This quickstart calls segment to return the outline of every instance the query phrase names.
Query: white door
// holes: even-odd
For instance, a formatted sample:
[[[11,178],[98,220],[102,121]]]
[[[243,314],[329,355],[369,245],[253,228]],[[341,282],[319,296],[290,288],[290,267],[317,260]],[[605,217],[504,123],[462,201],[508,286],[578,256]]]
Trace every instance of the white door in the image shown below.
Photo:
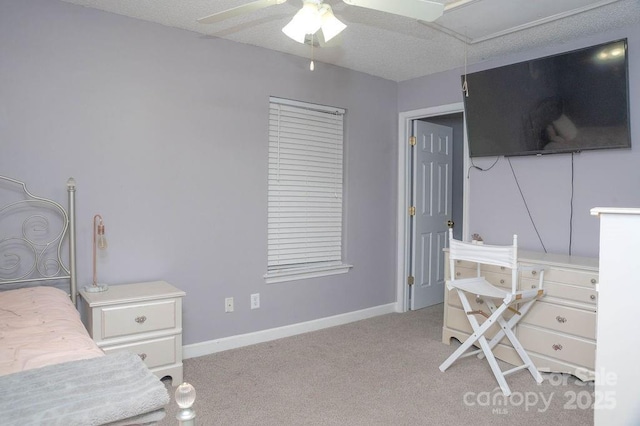
[[[412,199],[416,214],[412,217],[411,260],[411,269],[414,280],[410,293],[412,310],[444,302],[444,265],[443,250],[446,246],[447,240],[448,221],[452,219],[452,190],[453,132],[451,127],[413,120],[413,134],[416,138],[416,144],[412,149]]]

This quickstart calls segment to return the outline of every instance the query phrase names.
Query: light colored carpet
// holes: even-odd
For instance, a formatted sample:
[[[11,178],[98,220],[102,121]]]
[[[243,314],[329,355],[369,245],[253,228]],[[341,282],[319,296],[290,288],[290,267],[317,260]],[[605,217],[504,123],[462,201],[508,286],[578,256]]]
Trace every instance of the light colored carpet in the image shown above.
[[[506,378],[514,394],[506,399],[500,391],[486,361],[471,357],[460,360],[443,373],[437,368],[459,344],[446,345],[441,342],[443,304],[402,314],[390,314],[345,325],[183,361],[185,379],[195,386],[197,394],[195,407],[198,426],[221,425],[539,425],[593,425],[593,410],[585,407],[592,396],[593,384],[583,383],[571,375],[543,374],[545,381],[539,386],[527,371],[520,371]],[[172,401],[167,408],[167,415],[160,425],[175,425],[176,406],[171,388]]]

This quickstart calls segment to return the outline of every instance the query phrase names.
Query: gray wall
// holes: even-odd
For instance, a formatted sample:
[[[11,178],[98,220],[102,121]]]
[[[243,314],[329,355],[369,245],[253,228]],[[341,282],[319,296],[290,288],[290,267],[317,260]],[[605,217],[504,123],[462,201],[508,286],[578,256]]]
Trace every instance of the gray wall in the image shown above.
[[[187,291],[184,307],[184,344],[188,344],[296,323],[394,302],[397,127],[397,83],[318,63],[315,72],[308,71],[308,60],[56,1],[44,0],[0,0],[0,174],[24,180],[32,192],[66,203],[66,179],[75,176],[78,186],[78,273],[81,286],[91,281],[91,248],[92,216],[99,212],[104,218],[110,247],[99,260],[99,280],[111,284],[163,279]],[[269,285],[263,279],[266,268],[267,160],[268,99],[270,95],[341,107],[347,110],[345,155],[346,261],[355,266],[348,274]],[[261,293],[261,309],[249,310],[250,293]],[[235,313],[224,314],[224,297],[235,297]]]
[[[580,256],[597,256],[599,251],[599,220],[590,214],[590,209],[597,206],[640,207],[640,122],[638,118],[640,92],[640,27],[636,26],[609,33],[526,52],[468,67],[468,71],[472,72],[566,51],[626,37],[629,45],[630,105],[632,150],[588,151],[573,156],[574,168],[573,220],[570,224],[571,206],[571,178],[572,158],[570,154],[511,158],[511,163],[542,241],[538,237],[526,209],[507,159],[501,158],[491,171],[481,172],[473,168],[469,171],[470,189],[469,232],[481,234],[486,241],[496,243],[508,243],[512,234],[517,232],[520,246],[525,249],[542,251],[544,246],[548,252],[568,254],[571,238],[571,253]],[[399,111],[409,111],[463,101],[460,85],[461,69],[399,83]],[[474,159],[474,164],[484,169],[490,167],[496,158]]]

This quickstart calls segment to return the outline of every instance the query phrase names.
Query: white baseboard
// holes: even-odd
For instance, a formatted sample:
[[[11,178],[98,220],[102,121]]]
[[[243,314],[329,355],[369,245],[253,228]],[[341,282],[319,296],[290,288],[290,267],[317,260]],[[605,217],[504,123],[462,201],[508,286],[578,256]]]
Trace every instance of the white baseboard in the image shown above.
[[[395,312],[397,307],[396,303],[391,303],[386,305],[382,305],[366,309],[291,325],[213,340],[183,346],[183,358],[185,359],[197,357],[255,344],[274,340],[353,322],[377,316]]]

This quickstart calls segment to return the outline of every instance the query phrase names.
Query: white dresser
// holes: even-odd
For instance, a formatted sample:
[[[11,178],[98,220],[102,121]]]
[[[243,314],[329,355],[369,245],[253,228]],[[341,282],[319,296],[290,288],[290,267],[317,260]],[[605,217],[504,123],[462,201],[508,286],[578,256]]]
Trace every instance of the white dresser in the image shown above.
[[[165,281],[154,281],[110,286],[108,291],[96,293],[80,291],[85,318],[88,330],[94,340],[106,353],[124,351],[128,351],[138,354],[149,368],[160,378],[171,376],[174,387],[183,382],[182,345],[182,299],[186,294]]]
[[[583,380],[594,380],[596,339],[596,326],[598,267],[598,259],[524,251],[519,251],[519,262],[523,265],[539,265],[545,268],[544,282],[545,296],[538,300],[515,328],[516,335],[540,371],[570,373]],[[472,331],[456,292],[445,290],[443,342],[449,345],[451,337],[463,342]],[[511,289],[511,272],[498,267],[484,267],[483,274],[492,284]],[[495,350],[496,357],[512,364],[519,365],[523,363],[506,338]],[[476,275],[476,263],[458,261],[455,272],[458,277],[470,277]],[[520,286],[527,288],[536,286],[538,281],[534,271],[526,271],[520,278]],[[489,311],[481,298],[472,299],[472,308]],[[497,331],[497,324],[487,336],[492,336]],[[449,279],[449,268],[445,267],[446,279]],[[445,253],[445,265],[448,265],[448,255]]]

